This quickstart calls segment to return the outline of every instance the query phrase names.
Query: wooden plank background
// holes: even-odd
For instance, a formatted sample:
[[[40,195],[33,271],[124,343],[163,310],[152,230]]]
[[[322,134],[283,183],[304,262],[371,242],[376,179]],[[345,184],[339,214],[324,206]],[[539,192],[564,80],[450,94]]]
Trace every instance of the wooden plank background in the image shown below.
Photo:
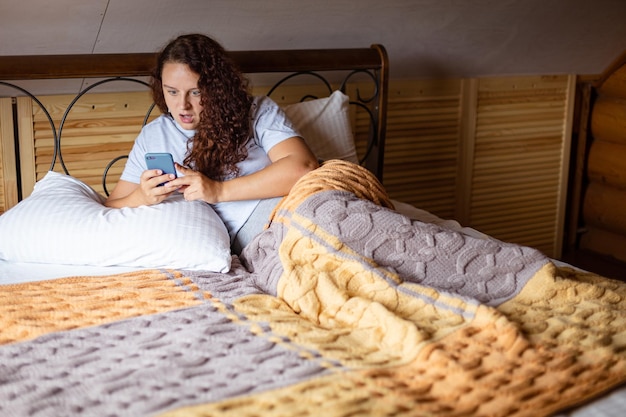
[[[14,140],[13,103],[12,98],[0,98],[0,214],[6,208],[14,206],[18,202],[16,164],[17,162],[15,156],[16,152]]]
[[[63,160],[70,174],[86,182],[104,195],[101,179],[106,165],[116,157],[128,154],[152,103],[149,93],[144,91],[121,93],[89,93],[79,99],[68,114],[60,132]],[[36,180],[41,179],[50,168],[53,154],[53,134],[48,121],[41,109],[33,106],[33,130]],[[61,127],[61,120],[70,102],[75,98],[71,95],[41,97],[40,99],[50,113],[57,127]],[[111,167],[108,187],[110,191],[120,175],[124,165],[122,161]],[[62,172],[60,161],[56,161],[54,171]],[[160,114],[156,109],[151,115],[151,119]]]
[[[564,216],[564,198],[567,188],[567,167],[570,139],[572,83],[569,76],[515,77],[472,79],[412,80],[390,81],[384,183],[392,198],[412,204],[444,218],[455,218],[462,223],[500,239],[535,247],[554,257],[560,256]],[[90,93],[79,100],[64,124],[61,138],[64,161],[71,174],[83,180],[102,193],[101,173],[110,160],[129,151],[151,102],[145,91],[133,93]],[[49,169],[53,150],[52,134],[47,120],[38,107],[19,104],[21,126],[32,125],[32,136],[25,135],[22,152],[21,164],[25,177],[23,194],[28,195],[36,179],[41,179]],[[353,110],[352,120],[358,152],[362,156],[367,136],[368,117],[365,111]],[[39,98],[53,115],[57,127],[72,96],[49,96]],[[289,104],[300,100],[308,86],[289,86],[271,96],[280,104]],[[123,160],[111,170],[107,188],[111,190],[124,165]],[[265,94],[267,88],[262,86],[254,89],[255,94]],[[368,88],[357,84],[349,86],[350,91]],[[318,96],[328,95],[322,89]]]
[[[575,81],[574,76],[556,76],[482,79],[478,84],[476,111],[476,124],[471,174],[472,182],[469,224],[483,232],[503,240],[534,247],[554,257],[560,257],[564,222],[573,112]]]

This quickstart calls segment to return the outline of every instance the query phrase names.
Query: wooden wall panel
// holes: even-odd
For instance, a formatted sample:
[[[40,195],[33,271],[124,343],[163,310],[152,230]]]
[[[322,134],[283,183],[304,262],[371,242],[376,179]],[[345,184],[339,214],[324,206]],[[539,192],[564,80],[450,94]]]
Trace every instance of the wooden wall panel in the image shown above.
[[[495,78],[479,80],[476,107],[476,126],[474,142],[469,225],[499,239],[537,248],[550,256],[559,257],[561,252],[571,133],[571,123],[573,111],[574,78],[566,76],[548,77]]]
[[[103,195],[102,173],[109,162],[119,156],[128,154],[141,127],[144,118],[152,103],[149,92],[139,92],[107,93],[89,93],[80,98],[68,114],[61,131],[61,141],[63,161],[70,174],[84,181]],[[42,178],[49,169],[52,161],[54,138],[49,122],[41,108],[31,106],[22,108],[20,116],[25,126],[31,125],[31,134],[25,129],[23,159],[22,165],[27,174],[24,183],[24,196],[29,195],[36,181]],[[306,93],[312,91],[321,97],[328,94],[327,88],[321,85],[312,89],[308,86],[292,86],[276,90],[272,98],[282,105],[290,104],[302,100]],[[61,126],[61,121],[68,106],[74,98],[74,95],[42,96],[40,100],[51,115],[57,128]],[[107,189],[111,191],[123,169],[125,161],[121,160],[111,167],[107,179]],[[255,94],[266,94],[269,87],[260,86],[253,89]],[[63,172],[62,164],[57,159],[54,170],[58,172]],[[150,120],[159,114],[158,109],[153,109]]]
[[[626,90],[622,97],[603,94],[597,97],[596,101],[594,102],[591,120],[592,125],[591,127],[594,139],[604,141],[618,143],[626,145]],[[614,89],[609,91],[615,91]]]
[[[68,114],[60,132],[63,161],[70,174],[86,182],[100,193],[104,194],[102,183],[102,173],[109,162],[119,156],[128,154],[152,103],[149,93],[145,92],[107,93],[93,93],[84,95],[72,108]],[[53,134],[48,121],[41,109],[34,107],[32,113],[35,172],[36,180],[41,179],[50,168],[53,155]],[[74,98],[74,95],[40,97],[41,102],[50,113],[56,126],[60,127],[65,110]],[[120,175],[124,165],[124,159],[113,166],[109,172],[107,187],[110,192]],[[54,171],[62,172],[62,164],[57,160]],[[156,108],[151,115],[152,120],[159,112]],[[32,189],[32,184],[24,184]]]
[[[588,161],[588,177],[591,183],[605,184],[618,189],[626,190],[626,142],[623,144],[601,140],[596,140],[593,144],[589,152]]]
[[[611,256],[619,260],[626,261],[626,235],[614,231],[613,229],[604,227],[595,227],[593,224],[585,225],[586,231],[582,236],[581,247],[594,252],[597,253]]]
[[[500,239],[535,247],[554,257],[559,257],[562,237],[571,118],[572,76],[520,77],[464,80],[459,79],[391,81],[389,95],[384,183],[391,197],[414,205],[444,218],[455,218],[465,226],[470,226]],[[125,93],[91,94],[83,97],[69,115],[62,132],[63,158],[70,172],[102,193],[101,172],[110,160],[129,151],[150,103],[147,93]],[[32,157],[24,156],[22,165],[31,165],[33,176],[30,187],[48,171],[52,157],[53,139],[48,122],[39,109],[32,107],[30,121],[20,121],[21,125],[32,124]],[[359,156],[363,155],[367,133],[368,117],[365,111],[356,109],[351,114]],[[58,126],[64,110],[73,96],[41,97]],[[300,100],[307,87],[291,86],[271,96],[280,104],[289,104]],[[110,190],[123,168],[122,161],[111,172]],[[253,91],[257,94],[266,94],[267,88],[260,86]],[[350,88],[361,88],[364,95],[367,87],[356,84]],[[321,89],[319,97],[328,93]]]
[[[0,98],[0,214],[7,210],[18,202],[18,191],[15,142],[14,137],[13,106],[13,100],[10,98]]]
[[[388,103],[387,135],[384,174],[384,183],[391,197],[431,212],[443,218],[453,218],[455,214],[457,189],[457,169],[461,139],[461,80],[427,80],[391,83]]]
[[[590,143],[586,168],[587,184],[582,202],[583,232],[580,239],[580,247],[599,253],[609,255],[626,262],[626,222],[623,217],[626,206],[626,148],[626,69],[625,58],[621,56],[618,66],[613,67],[602,76],[602,81],[596,89],[597,96],[590,111],[591,127]]]
[[[17,119],[19,127],[19,137],[18,141],[21,184],[21,197],[26,198],[31,194],[33,186],[36,180],[35,159],[34,137],[33,118],[33,101],[27,97],[17,97]],[[50,142],[48,153],[52,154],[52,145]],[[45,154],[45,151],[40,150],[39,154]]]

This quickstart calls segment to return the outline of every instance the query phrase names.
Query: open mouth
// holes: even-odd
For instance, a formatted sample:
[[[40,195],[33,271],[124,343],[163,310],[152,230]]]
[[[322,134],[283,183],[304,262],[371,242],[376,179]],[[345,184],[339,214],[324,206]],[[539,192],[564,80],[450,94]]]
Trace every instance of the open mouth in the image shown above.
[[[194,120],[193,115],[180,114],[179,116],[182,123],[189,124],[191,124],[193,121]]]

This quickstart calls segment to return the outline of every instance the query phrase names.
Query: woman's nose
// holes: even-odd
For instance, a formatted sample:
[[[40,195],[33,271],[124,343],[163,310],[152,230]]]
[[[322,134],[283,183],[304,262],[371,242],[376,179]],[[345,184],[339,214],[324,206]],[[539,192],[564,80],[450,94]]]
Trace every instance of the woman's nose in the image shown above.
[[[180,100],[180,101],[179,105],[181,109],[188,109],[191,105],[189,100],[186,96],[182,96]]]

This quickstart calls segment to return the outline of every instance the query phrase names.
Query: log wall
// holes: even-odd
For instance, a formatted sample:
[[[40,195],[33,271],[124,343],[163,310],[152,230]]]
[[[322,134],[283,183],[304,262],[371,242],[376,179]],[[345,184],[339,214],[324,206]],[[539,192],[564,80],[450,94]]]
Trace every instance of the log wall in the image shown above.
[[[587,183],[582,206],[584,228],[580,241],[580,247],[611,256],[626,261],[626,55],[617,61],[600,80],[595,89],[596,96],[591,110],[590,121],[590,145],[588,154],[586,175]]]

